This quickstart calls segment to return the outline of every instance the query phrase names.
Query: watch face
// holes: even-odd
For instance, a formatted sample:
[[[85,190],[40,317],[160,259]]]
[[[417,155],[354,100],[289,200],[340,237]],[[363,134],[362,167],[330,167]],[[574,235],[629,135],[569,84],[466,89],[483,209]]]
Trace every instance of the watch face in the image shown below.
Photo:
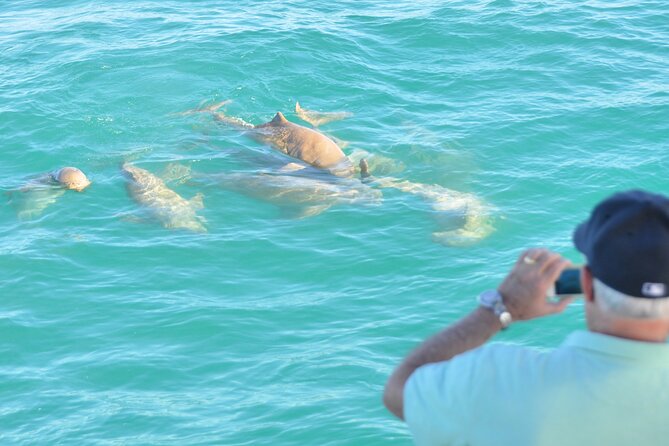
[[[489,307],[493,307],[497,302],[501,301],[501,297],[497,290],[491,289],[492,290],[487,290],[483,292],[479,295],[479,302],[483,305]]]

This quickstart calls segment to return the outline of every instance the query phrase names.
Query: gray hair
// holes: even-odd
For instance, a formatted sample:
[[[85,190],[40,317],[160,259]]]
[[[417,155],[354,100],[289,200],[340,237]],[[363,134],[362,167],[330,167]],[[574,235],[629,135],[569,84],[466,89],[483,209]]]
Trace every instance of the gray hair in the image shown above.
[[[606,285],[596,278],[593,278],[593,283],[595,299],[595,303],[602,309],[619,317],[635,319],[669,319],[669,297],[659,298],[648,298],[631,296],[620,292]]]

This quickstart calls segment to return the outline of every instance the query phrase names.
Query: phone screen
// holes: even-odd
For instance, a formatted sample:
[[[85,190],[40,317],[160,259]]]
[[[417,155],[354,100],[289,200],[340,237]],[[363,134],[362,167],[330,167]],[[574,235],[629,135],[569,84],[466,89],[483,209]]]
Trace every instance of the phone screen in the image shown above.
[[[558,279],[555,283],[555,295],[569,295],[582,294],[580,279],[580,269],[565,269],[561,274]]]

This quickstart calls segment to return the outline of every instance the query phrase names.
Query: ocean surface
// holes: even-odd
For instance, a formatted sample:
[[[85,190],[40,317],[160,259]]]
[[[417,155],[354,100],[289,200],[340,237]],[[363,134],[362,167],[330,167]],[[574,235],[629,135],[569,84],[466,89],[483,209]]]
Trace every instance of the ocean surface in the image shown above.
[[[597,201],[616,191],[635,188],[669,192],[669,15],[665,2],[411,1],[120,1],[8,0],[0,11],[0,445],[409,445],[410,433],[381,406],[382,387],[393,368],[417,342],[473,310],[478,293],[498,284],[524,247],[545,246],[580,264],[583,260],[571,245],[571,232]],[[296,101],[311,112],[349,112],[349,117],[318,126],[356,160],[368,159],[373,181],[289,172],[281,168],[292,160],[234,127],[215,120],[211,112],[187,113],[229,100],[219,112],[259,125],[281,111],[289,121],[309,126],[295,114]],[[144,206],[127,193],[123,162],[145,170],[171,194],[175,212],[186,209],[206,230],[173,229],[158,210]],[[580,301],[561,315],[511,326],[495,340],[546,348],[557,346],[570,331],[585,326]],[[80,167],[94,183],[81,193],[44,187],[39,176],[66,166]]]

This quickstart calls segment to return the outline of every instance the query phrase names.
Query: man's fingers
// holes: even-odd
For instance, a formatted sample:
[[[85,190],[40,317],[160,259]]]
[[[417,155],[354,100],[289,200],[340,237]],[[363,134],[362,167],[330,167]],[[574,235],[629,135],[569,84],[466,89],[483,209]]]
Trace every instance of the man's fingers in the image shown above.
[[[575,298],[572,296],[566,296],[557,302],[550,302],[549,304],[551,307],[551,312],[554,314],[560,313],[564,311],[569,304],[574,301]]]
[[[549,251],[545,249],[541,248],[530,248],[522,253],[519,258],[516,265],[537,266],[539,267],[549,253]]]
[[[548,277],[550,281],[555,282],[560,275],[562,271],[572,265],[569,260],[565,259],[558,255],[556,257],[553,262],[552,262],[546,266],[545,272]]]
[[[533,249],[530,255],[537,263],[541,263],[545,261],[548,256],[550,255],[550,251],[544,248],[535,248],[537,249]]]

